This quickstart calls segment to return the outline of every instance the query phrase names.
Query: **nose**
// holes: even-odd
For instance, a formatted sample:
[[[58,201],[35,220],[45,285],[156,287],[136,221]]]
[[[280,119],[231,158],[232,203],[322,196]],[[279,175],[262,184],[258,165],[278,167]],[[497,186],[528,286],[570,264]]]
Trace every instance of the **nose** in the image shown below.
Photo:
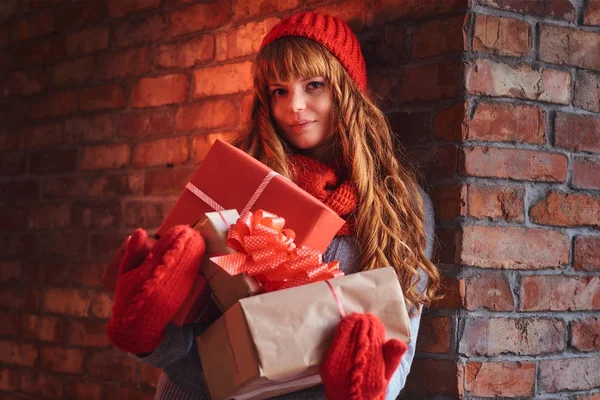
[[[290,107],[291,111],[296,112],[303,110],[306,108],[306,101],[304,92],[300,90],[293,90],[291,94],[290,103]]]

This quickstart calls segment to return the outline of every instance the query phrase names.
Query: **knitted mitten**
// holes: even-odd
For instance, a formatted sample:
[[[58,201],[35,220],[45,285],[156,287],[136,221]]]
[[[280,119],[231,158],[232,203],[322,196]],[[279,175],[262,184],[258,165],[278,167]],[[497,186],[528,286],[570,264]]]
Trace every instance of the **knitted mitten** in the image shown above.
[[[407,349],[406,344],[396,339],[385,341],[385,328],[380,320],[372,314],[364,314],[354,313],[344,318],[337,327],[332,344],[327,351],[322,364],[320,372],[324,387],[325,396],[329,400],[384,400],[389,381],[399,364],[402,357]]]
[[[125,257],[121,263],[116,287],[112,312],[107,328],[108,337],[115,346],[132,353],[151,353],[160,343],[164,334],[164,329],[186,298],[198,273],[202,258],[205,252],[205,244],[201,235],[189,226],[180,225],[172,228],[159,240],[153,246],[141,264],[136,267],[140,259],[144,254],[148,239],[144,231],[140,229],[130,238]]]

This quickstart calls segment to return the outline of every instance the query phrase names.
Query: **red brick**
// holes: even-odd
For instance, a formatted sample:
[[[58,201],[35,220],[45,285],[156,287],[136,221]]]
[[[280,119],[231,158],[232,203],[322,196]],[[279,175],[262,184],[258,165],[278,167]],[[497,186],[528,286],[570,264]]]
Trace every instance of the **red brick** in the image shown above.
[[[51,70],[51,84],[55,86],[80,85],[87,83],[93,76],[95,65],[95,61],[91,56],[77,59],[64,61],[53,66]]]
[[[29,153],[29,170],[30,174],[48,175],[57,173],[70,172],[76,171],[77,149],[52,149],[54,150],[42,151],[38,151]]]
[[[377,26],[391,21],[400,19],[407,20],[420,19],[438,15],[446,14],[466,9],[468,5],[468,1],[464,0],[451,0],[440,2],[433,2],[429,1],[423,2],[412,1],[400,2],[396,0],[378,0],[373,5],[371,11],[374,17],[374,21]]]
[[[435,116],[434,121],[434,137],[438,139],[450,141],[464,139],[466,130],[468,127],[467,122],[465,119],[468,108],[468,104],[461,102],[449,108],[444,109]]]
[[[153,64],[165,68],[187,68],[205,63],[214,59],[215,53],[215,39],[213,35],[208,34],[183,42],[165,44],[159,45],[153,55]]]
[[[42,396],[46,398],[57,399],[62,399],[63,390],[62,387],[64,378],[61,376],[53,375],[43,372],[31,371],[21,372],[21,391],[33,395]]]
[[[437,317],[423,316],[421,320],[419,335],[417,343],[417,351],[421,351],[431,353],[447,353],[451,351],[453,334],[452,325],[452,321],[450,317]]]
[[[120,168],[128,166],[131,153],[130,145],[124,144],[113,144],[109,145],[101,145],[84,147],[80,163],[80,168],[83,170],[98,170]]]
[[[332,4],[319,5],[314,11],[333,16],[341,19],[347,22],[352,31],[356,33],[362,31],[364,27],[367,10],[369,3],[363,0],[343,0]]]
[[[95,293],[92,298],[91,309],[91,313],[94,317],[103,319],[107,319],[110,317],[113,303],[112,294],[101,292],[99,293]]]
[[[466,125],[466,138],[470,140],[487,141],[512,142],[521,142],[537,144],[545,144],[546,118],[546,112],[534,106],[509,104],[503,103],[479,103],[472,118]]]
[[[508,282],[504,276],[500,275],[483,274],[464,278],[459,281],[461,294],[462,299],[466,309],[472,311],[482,308],[486,308],[492,311],[510,311],[514,310],[514,302],[510,287]]]
[[[150,142],[146,142],[137,144],[133,151],[132,164],[136,167],[159,166],[170,164],[181,164],[186,162],[189,158],[189,146],[187,137],[177,137],[168,139],[161,139]]]
[[[459,352],[471,356],[494,356],[502,354],[529,355],[537,355],[553,353],[564,350],[566,346],[566,329],[562,321],[542,318],[515,318],[511,319],[503,318],[471,318],[466,320],[463,336],[460,340]]]
[[[379,100],[379,104],[385,109],[391,107],[395,104],[400,85],[401,79],[396,71],[384,70],[372,70],[367,72],[367,77],[369,90],[373,93],[376,93]]]
[[[73,113],[77,110],[77,91],[66,91],[64,92],[58,92],[42,95],[33,103],[31,110],[31,116],[36,119],[42,118],[64,116]]]
[[[8,29],[9,29],[8,25],[2,25],[4,26],[0,26],[0,48],[2,48],[6,47],[9,43],[9,34]]]
[[[156,14],[139,18],[133,20],[129,20],[118,26],[115,32],[115,42],[118,47],[122,47],[129,46],[133,44],[144,43],[150,43],[164,39],[167,36],[168,28],[167,16],[163,14]]]
[[[564,64],[590,69],[600,70],[600,54],[596,51],[600,44],[600,33],[572,29],[550,25],[542,24],[540,30],[539,54],[540,60],[547,62],[561,65]]]
[[[492,96],[503,96],[554,103],[569,104],[571,93],[571,74],[567,72],[541,68],[536,70],[527,65],[522,64],[515,68],[505,64],[483,59],[478,59],[468,65],[466,75],[466,85],[468,92],[472,94]]]
[[[29,261],[24,263],[23,270],[23,276],[22,280],[24,284],[43,285],[65,285],[69,280],[72,269],[70,264],[63,261],[51,260],[47,261]]]
[[[101,262],[103,263],[91,263],[79,264],[75,265],[73,270],[71,279],[74,284],[79,285],[95,287],[102,287],[101,283],[101,279],[104,271],[108,263]]]
[[[27,315],[23,315],[22,319],[24,336],[28,338],[36,339],[47,342],[62,342],[64,339],[64,329],[63,320],[58,317]]]
[[[124,388],[120,388],[118,394],[119,400],[154,400],[153,391],[146,389],[138,389]]]
[[[193,137],[192,146],[194,154],[193,160],[194,164],[200,164],[204,159],[206,155],[216,140],[219,139],[230,143],[237,137],[237,133],[233,132],[229,132],[225,133],[217,133],[205,135],[199,135]]]
[[[193,174],[195,168],[182,167],[180,168],[150,169],[146,171],[146,174],[144,182],[144,195],[151,196],[178,196],[181,192]]]
[[[239,106],[228,100],[213,100],[183,105],[178,111],[176,117],[176,131],[181,132],[204,129],[208,130],[235,127],[239,124],[240,116]]]
[[[233,9],[233,16],[236,21],[251,19],[267,14],[270,14],[277,11],[281,12],[298,8],[301,4],[301,0],[259,0],[251,2],[243,0],[234,0]]]
[[[122,244],[127,235],[125,234],[120,234],[100,232],[98,233],[92,233],[90,238],[91,248],[91,257],[101,257],[106,258],[115,253],[116,251]]]
[[[38,255],[52,257],[79,257],[84,256],[87,252],[87,237],[79,233],[53,232],[55,233],[45,232],[38,235],[36,247]]]
[[[0,151],[4,152],[8,151],[17,150],[17,144],[19,136],[17,134],[0,129]]]
[[[130,195],[141,194],[143,185],[143,172],[133,171],[126,173],[104,173],[100,175],[82,178],[83,177],[51,177],[44,181],[42,187],[44,198],[60,198],[83,197],[107,197],[123,195]]]
[[[105,348],[111,346],[106,333],[106,323],[101,323],[86,321],[73,321],[70,326],[68,332],[68,342],[72,345],[76,346]]]
[[[583,70],[577,70],[575,92],[573,103],[576,106],[592,112],[600,112],[600,75]]]
[[[569,240],[567,235],[557,231],[533,228],[507,227],[464,226],[461,241],[461,250],[458,255],[458,263],[488,268],[521,269],[557,268],[569,263]]]
[[[8,364],[15,364],[30,367],[34,365],[38,356],[38,350],[36,345],[31,343],[21,343],[4,340],[0,340],[0,362]]]
[[[67,51],[66,37],[61,35],[57,37],[51,37],[41,41],[37,41],[20,46],[16,54],[16,63],[19,65],[26,65],[30,63],[35,64],[47,64],[64,58]]]
[[[117,0],[113,0],[108,2],[108,10],[111,17],[116,18],[120,18],[128,14],[136,12],[153,8],[157,8],[160,4],[162,0],[133,0],[125,1]]]
[[[503,178],[507,179],[555,182],[562,182],[566,179],[568,164],[566,156],[562,154],[530,150],[502,148],[471,147],[464,149],[464,160],[463,169],[465,174],[473,176]]]
[[[504,18],[487,15],[476,15],[473,38],[473,51],[482,51],[505,56],[522,56],[528,54],[531,49],[532,43],[532,39],[530,26],[527,22],[510,18]]]
[[[21,274],[21,262],[18,260],[2,260],[0,263],[0,283],[13,283],[19,281]]]
[[[116,349],[109,351],[103,350],[93,354],[86,360],[86,369],[89,375],[107,380],[112,380],[121,382],[132,383],[135,381],[136,369],[136,362],[125,353]]]
[[[14,177],[18,175],[24,175],[26,172],[27,163],[26,162],[26,153],[8,153],[0,155],[0,176],[7,176]]]
[[[124,225],[133,228],[141,227],[148,229],[158,228],[174,204],[171,202],[157,202],[137,201],[134,201],[126,203],[124,212],[125,218]]]
[[[141,370],[140,379],[142,384],[151,387],[156,388],[158,380],[162,370],[158,368],[154,368],[147,364],[141,364]]]
[[[85,89],[81,92],[80,99],[80,105],[81,109],[87,111],[121,108],[125,106],[126,102],[123,90],[119,85],[110,85],[108,86],[97,87]]]
[[[502,220],[524,222],[524,198],[525,192],[523,188],[519,187],[507,187],[468,185],[467,210],[467,215],[477,218],[486,218],[494,220]]]
[[[596,317],[590,317],[584,320],[571,322],[571,334],[570,345],[575,348],[582,351],[595,351],[600,350],[600,320]]]
[[[393,112],[388,114],[387,114],[390,125],[394,134],[394,139],[399,141],[405,148],[417,147],[417,146],[430,144],[431,140],[431,112]]]
[[[70,216],[71,210],[69,204],[64,203],[62,204],[46,204],[44,205],[40,204],[33,206],[29,209],[28,224],[28,228],[33,229],[62,228],[70,226]]]
[[[180,9],[171,13],[170,17],[171,35],[176,36],[192,32],[215,28],[225,25],[228,21],[231,10],[230,2],[214,2],[205,4],[197,4],[184,9]]]
[[[570,194],[558,192],[551,192],[547,197],[536,204],[531,208],[530,213],[531,220],[540,224],[558,226],[590,226],[600,228],[600,198],[581,194]]]
[[[254,95],[252,94],[247,94],[242,98],[241,105],[242,116],[241,121],[241,125],[245,127],[249,126],[249,120],[251,116],[251,112],[254,99]]]
[[[466,203],[466,187],[462,185],[453,185],[435,186],[430,194],[433,204],[436,218],[440,220],[452,220],[460,216],[466,215],[466,211],[465,207]]]
[[[463,307],[462,298],[461,300],[459,282],[456,278],[444,275],[442,277],[439,293],[436,293],[443,297],[442,298],[433,302],[431,308],[436,310],[459,309]]]
[[[454,264],[456,259],[457,238],[459,235],[457,228],[447,227],[441,227],[438,225],[435,230],[436,239],[434,243],[434,249],[432,259],[433,262],[437,264],[441,263],[448,264]],[[456,286],[456,290],[459,307],[462,307],[462,303],[460,299],[458,287],[458,280]]]
[[[589,0],[586,7],[584,17],[584,24],[589,25],[595,25],[600,26],[600,0]]]
[[[596,277],[543,276],[525,276],[521,278],[521,289],[520,294],[521,300],[521,304],[519,308],[522,311],[538,311],[542,310],[559,311],[590,310],[600,310],[600,278]]]
[[[107,49],[109,45],[110,28],[108,26],[92,28],[82,31],[70,34],[66,38],[67,53],[71,56],[93,52],[100,50]]]
[[[253,54],[258,52],[262,39],[280,19],[275,17],[271,17],[254,23],[254,21],[219,34],[216,39],[217,43],[216,48],[216,56],[217,60],[223,60],[246,56]],[[257,3],[243,2],[245,6],[253,7]]]
[[[64,143],[65,139],[62,124],[54,123],[45,124],[24,128],[19,133],[19,149],[26,149],[49,146],[56,146]]]
[[[46,311],[80,317],[87,317],[91,302],[91,298],[87,292],[76,289],[54,288],[46,288],[43,299],[44,308]]]
[[[15,21],[12,35],[13,41],[18,42],[50,33],[54,31],[54,13],[50,10],[45,12],[37,13],[27,17],[25,17]]]
[[[27,227],[27,219],[29,211],[28,207],[19,206],[17,207],[6,207],[0,208],[0,230],[10,231],[21,230]]]
[[[600,357],[595,357],[587,358],[579,358],[548,360],[540,360],[539,365],[539,371],[538,390],[543,393],[552,393],[562,391],[588,390],[600,386],[600,374],[597,373],[600,369]]]
[[[420,149],[412,151],[409,154],[416,163],[422,170],[427,179],[446,178],[457,176],[457,164],[458,152],[456,146],[435,146],[429,148],[426,150]]]
[[[31,234],[19,234],[3,232],[0,236],[0,253],[7,257],[14,257],[18,258],[27,255],[31,255],[35,251],[36,245],[36,237]]]
[[[506,397],[533,396],[536,377],[536,365],[532,362],[518,362],[469,362],[466,364],[465,377],[465,389],[470,395],[485,397]]]
[[[28,96],[40,92],[46,88],[46,76],[43,70],[37,69],[30,69],[26,70],[16,71],[15,72],[7,76],[3,83],[3,91],[4,97],[15,96]]]
[[[574,268],[577,270],[593,272],[594,271],[600,271],[600,237],[593,237],[577,236],[575,241],[574,252]]]
[[[121,137],[142,138],[158,136],[169,136],[174,131],[175,114],[175,110],[171,109],[157,109],[150,112],[131,113],[120,115],[117,126],[117,135]]]
[[[99,79],[104,79],[123,78],[131,76],[139,76],[149,72],[151,65],[151,56],[148,47],[141,47],[118,52],[111,52],[107,54],[102,54],[98,56],[98,63],[95,76]]]
[[[395,67],[399,62],[409,60],[412,54],[409,50],[410,37],[407,27],[391,24],[377,28],[361,39],[361,45],[364,57],[370,65]]]
[[[0,20],[4,20],[18,14],[20,11],[23,12],[21,9],[25,4],[24,2],[16,0],[3,1],[5,2],[0,3]]]
[[[459,95],[462,76],[462,67],[460,63],[452,61],[449,62],[406,68],[402,80],[403,84],[400,93],[400,103],[435,100],[449,98]]]
[[[131,100],[131,106],[136,108],[153,107],[169,104],[177,103],[181,103],[185,101],[189,85],[189,80],[187,76],[183,74],[173,74],[152,78],[144,78],[138,81],[132,89]]]
[[[458,398],[458,366],[456,361],[437,359],[415,359],[412,364],[410,378],[407,379],[404,391],[409,398],[414,399],[423,399],[429,396],[440,396],[447,395],[453,398]]]
[[[246,62],[199,69],[194,71],[195,84],[193,97],[204,97],[217,95],[230,94],[247,91],[253,87],[252,63],[248,61]]]
[[[40,298],[38,290],[24,287],[15,287],[11,288],[1,288],[0,291],[1,308],[11,310],[34,313],[39,311]]]
[[[21,313],[9,313],[0,311],[0,317],[2,318],[3,324],[0,324],[0,335],[7,336],[12,336],[17,337],[22,336],[22,317]]]
[[[585,115],[570,114],[558,112],[556,116],[555,125],[555,146],[575,151],[584,151],[600,153],[600,117],[589,116]]]
[[[88,200],[76,202],[72,204],[72,218],[71,225],[76,228],[89,229],[103,229],[119,227],[121,218],[121,203],[117,200],[111,199],[101,200],[102,201]]]
[[[12,369],[8,369],[2,368],[0,371],[0,390],[16,392],[19,387],[19,382],[20,376],[19,371]]]
[[[104,399],[109,398],[106,394],[101,384],[97,383],[85,382],[74,380],[66,384],[65,391],[68,398],[73,399],[100,400]]]
[[[580,395],[576,397],[576,400],[600,400],[600,393],[592,395],[588,396],[586,396]]]
[[[100,141],[104,141],[113,137],[115,129],[115,117],[111,115],[93,115],[95,116],[71,118],[65,121],[65,131],[66,141],[70,143],[95,142]]]
[[[40,354],[41,364],[44,369],[56,372],[62,372],[75,374],[83,372],[83,363],[84,353],[78,349],[70,349],[55,347],[47,347],[40,350]]]
[[[430,57],[443,54],[461,52],[464,48],[463,34],[462,29],[464,16],[458,16],[445,19],[430,21],[418,27],[413,36],[412,57],[415,59]]]
[[[77,2],[73,3],[68,3],[60,1],[61,5],[60,12],[55,15],[55,29],[60,32],[64,31],[75,26],[81,26],[98,22],[105,18],[106,14],[106,2],[86,2],[85,5]]]
[[[485,6],[525,14],[531,14],[544,17],[548,17],[556,19],[561,19],[572,22],[575,22],[576,18],[576,11],[572,3],[567,0],[546,0],[542,1],[514,0],[477,0],[478,3]]]

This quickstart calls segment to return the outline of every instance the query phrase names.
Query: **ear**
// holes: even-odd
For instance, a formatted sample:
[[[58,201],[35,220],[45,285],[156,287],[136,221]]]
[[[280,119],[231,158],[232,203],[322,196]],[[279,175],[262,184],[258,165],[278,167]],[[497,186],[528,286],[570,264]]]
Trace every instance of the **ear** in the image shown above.
[[[390,379],[400,363],[402,357],[407,349],[407,345],[400,340],[395,339],[391,339],[382,345],[382,350],[385,363],[385,376],[386,380]]]

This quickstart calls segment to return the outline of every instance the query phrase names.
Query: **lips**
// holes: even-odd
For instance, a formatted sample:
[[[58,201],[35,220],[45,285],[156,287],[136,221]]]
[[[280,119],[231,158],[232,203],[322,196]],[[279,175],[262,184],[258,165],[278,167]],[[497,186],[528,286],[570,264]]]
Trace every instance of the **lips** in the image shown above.
[[[317,121],[311,120],[299,120],[297,121],[296,121],[292,124],[289,126],[294,130],[301,130],[306,128],[310,126],[316,122]]]

